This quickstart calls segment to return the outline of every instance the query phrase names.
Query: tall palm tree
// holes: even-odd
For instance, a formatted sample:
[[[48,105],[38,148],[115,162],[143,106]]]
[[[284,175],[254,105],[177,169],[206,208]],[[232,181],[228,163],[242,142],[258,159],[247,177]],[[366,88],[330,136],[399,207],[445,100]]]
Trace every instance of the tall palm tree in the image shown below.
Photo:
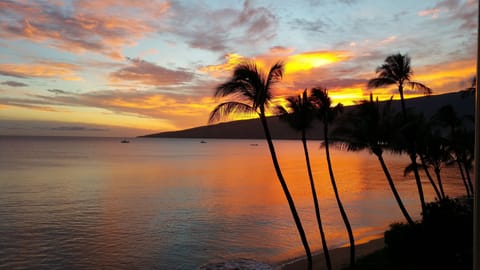
[[[368,88],[376,88],[383,87],[391,85],[397,85],[401,100],[402,112],[405,117],[406,113],[406,108],[404,100],[404,89],[405,85],[409,85],[413,90],[418,89],[422,91],[427,95],[431,94],[432,90],[428,87],[421,83],[410,80],[413,75],[413,71],[410,64],[411,60],[409,56],[398,53],[389,56],[385,59],[385,63],[378,67],[377,67],[376,71],[377,77],[369,80],[368,84]]]
[[[343,112],[343,107],[342,103],[332,108],[332,103],[326,88],[317,87],[312,89],[311,98],[317,112],[317,117],[323,122],[324,139],[324,143],[327,162],[330,177],[336,200],[349,237],[350,247],[350,264],[352,268],[355,264],[355,242],[352,229],[348,217],[341,201],[335,179],[331,162],[329,147],[329,126],[340,113]]]
[[[422,213],[425,213],[426,205],[424,193],[420,177],[417,160],[417,155],[419,143],[423,135],[423,129],[422,129],[425,125],[425,120],[423,114],[418,114],[408,111],[406,115],[401,114],[396,116],[395,125],[400,127],[399,135],[396,140],[398,144],[397,147],[406,151],[410,161],[409,169],[413,171],[419,197],[421,208]]]
[[[391,175],[383,158],[383,154],[384,148],[388,148],[391,142],[393,133],[395,128],[392,122],[393,113],[391,108],[392,100],[390,99],[381,106],[378,101],[378,97],[374,102],[372,93],[369,101],[365,100],[360,103],[356,110],[346,117],[347,122],[334,130],[335,139],[347,144],[347,150],[352,151],[358,151],[368,149],[377,157],[393,194],[402,213],[409,224],[413,225],[414,222],[404,205],[396,188]],[[396,152],[395,148],[390,148],[391,151]]]
[[[307,94],[306,88],[301,95],[288,97],[287,102],[288,109],[281,106],[277,107],[280,115],[280,119],[287,121],[292,128],[300,132],[301,132],[301,139],[303,146],[312,195],[314,204],[316,217],[321,238],[327,269],[331,270],[332,269],[330,257],[327,244],[324,230],[322,224],[318,199],[312,172],[310,161],[306,135],[307,129],[310,129],[314,118],[314,108],[311,102],[311,98]]]
[[[385,59],[385,63],[378,67],[376,70],[377,77],[368,81],[368,88],[377,88],[392,85],[396,85],[400,94],[403,119],[407,126],[413,123],[407,123],[407,111],[404,99],[404,89],[405,85],[411,86],[412,90],[418,89],[423,91],[427,95],[431,94],[432,90],[423,84],[418,82],[412,81],[413,71],[410,64],[411,61],[409,56],[398,53],[389,56]],[[407,151],[412,164],[421,204],[423,213],[425,209],[425,204],[421,182],[416,159],[416,150],[415,141],[407,141]]]
[[[214,95],[216,97],[229,97],[233,100],[223,102],[217,105],[210,114],[209,121],[211,123],[219,120],[223,117],[233,113],[244,113],[257,114],[260,118],[270,152],[274,168],[287,200],[296,226],[306,253],[308,262],[308,269],[312,269],[312,257],[308,241],[292,197],[282,173],[276,154],[271,135],[268,126],[266,115],[266,110],[270,104],[273,95],[272,90],[273,85],[281,80],[283,73],[283,64],[279,62],[273,65],[267,74],[259,70],[254,62],[246,62],[236,66],[234,70],[233,75],[230,79],[216,88]]]

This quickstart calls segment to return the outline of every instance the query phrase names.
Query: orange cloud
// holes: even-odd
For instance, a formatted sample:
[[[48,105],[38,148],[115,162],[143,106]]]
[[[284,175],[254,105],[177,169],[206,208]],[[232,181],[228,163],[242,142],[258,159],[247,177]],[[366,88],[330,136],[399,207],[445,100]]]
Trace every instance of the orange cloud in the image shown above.
[[[36,77],[45,78],[60,78],[64,80],[69,80],[71,81],[80,80],[82,79],[75,74],[77,70],[79,70],[78,66],[71,64],[67,63],[55,62],[48,62],[44,61],[40,62],[31,64],[0,64],[0,75],[22,78]]]
[[[123,1],[122,9],[115,8],[119,1],[79,1],[74,3],[74,7],[68,13],[64,12],[64,8],[60,5],[48,2],[40,2],[28,3],[1,1],[0,6],[1,13],[0,20],[0,38],[23,38],[38,42],[45,42],[47,46],[52,46],[62,50],[76,53],[87,51],[93,51],[117,59],[122,59],[121,49],[125,46],[135,45],[138,39],[157,30],[153,25],[155,21],[169,9],[169,2],[163,2],[159,3],[154,1],[144,2]],[[142,16],[138,17],[133,11],[140,9]]]
[[[445,63],[441,63],[434,65],[423,66],[416,69],[414,80],[421,82],[429,86],[434,92],[456,91],[462,88],[461,82],[468,81],[473,77],[476,71],[476,63],[474,58]]]
[[[225,63],[217,65],[211,65],[203,67],[200,68],[199,71],[207,73],[214,77],[222,77],[227,75],[226,73],[232,70],[239,64],[248,59],[238,54],[232,53],[231,53],[224,55]]]
[[[158,95],[154,95],[146,96],[139,98],[132,98],[114,97],[110,100],[106,100],[105,103],[108,106],[116,107],[121,108],[126,108],[140,110],[151,110],[160,108],[165,107],[163,108],[168,108],[176,105],[175,99],[166,97],[162,95]]]

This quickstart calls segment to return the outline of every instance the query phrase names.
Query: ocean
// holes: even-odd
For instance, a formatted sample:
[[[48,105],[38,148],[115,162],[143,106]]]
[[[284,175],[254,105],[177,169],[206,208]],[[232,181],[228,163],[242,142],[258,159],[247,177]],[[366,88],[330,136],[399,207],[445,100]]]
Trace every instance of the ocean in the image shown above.
[[[275,174],[266,143],[262,140],[227,140],[173,139],[143,138],[131,139],[130,143],[120,143],[120,138],[34,137],[0,137],[0,269],[195,269],[202,264],[240,258],[247,258],[274,264],[303,255],[303,249],[285,198]],[[332,162],[340,194],[350,220],[357,242],[379,237],[390,223],[404,221],[376,158],[367,151],[349,152],[339,149],[332,149]],[[302,219],[310,244],[315,251],[322,250],[317,226],[301,141],[274,141],[281,167]],[[310,141],[309,147],[321,212],[330,249],[348,244],[348,239],[334,197],[328,174],[324,150],[318,141]],[[385,158],[404,203],[413,217],[420,218],[420,205],[413,176],[403,176],[403,169],[408,163],[408,157],[386,153]],[[442,170],[446,193],[452,197],[465,194],[464,188],[455,167]],[[431,202],[434,198],[432,188],[423,177],[426,199]]]

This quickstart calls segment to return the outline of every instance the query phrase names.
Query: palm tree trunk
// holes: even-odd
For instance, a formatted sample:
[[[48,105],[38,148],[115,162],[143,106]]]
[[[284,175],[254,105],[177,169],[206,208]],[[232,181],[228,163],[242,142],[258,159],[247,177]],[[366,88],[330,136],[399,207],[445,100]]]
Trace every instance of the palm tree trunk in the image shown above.
[[[443,199],[442,195],[441,195],[440,191],[434,181],[428,169],[428,167],[423,156],[420,153],[419,155],[422,165],[424,171],[435,192],[438,199]]]
[[[306,137],[305,130],[302,130],[302,142],[304,150],[306,162],[312,193],[315,209],[316,216],[319,229],[325,258],[326,265],[328,270],[332,269],[330,257],[327,244],[325,235],[322,224],[319,205],[312,173],[308,150]]]
[[[469,197],[471,197],[470,189],[467,183],[463,169],[463,168],[459,160],[457,159],[456,158],[457,165],[458,165],[462,180],[464,185],[466,189],[467,195]]]
[[[421,182],[420,176],[418,171],[418,167],[416,161],[416,151],[414,150],[409,153],[409,156],[412,163],[414,173],[417,187],[421,204],[421,207],[422,213],[425,213],[426,204],[425,201],[424,194]]]
[[[440,191],[442,195],[443,198],[447,198],[446,197],[443,187],[442,180],[441,182],[440,168],[436,167],[434,171],[435,171],[436,177],[439,185]]]
[[[423,190],[418,170],[418,167],[416,161],[416,155],[415,142],[411,141],[413,142],[409,142],[408,150],[408,154],[411,160],[415,177],[417,187],[421,204],[422,213],[424,213],[426,205],[425,202]],[[402,110],[403,115],[405,123],[406,123],[407,119],[407,114],[406,107],[404,99],[403,90],[403,84],[402,80],[399,84],[399,91],[401,100]]]
[[[374,152],[378,159],[380,163],[391,189],[398,204],[402,213],[406,219],[409,225],[414,225],[414,221],[413,220],[410,216],[403,203],[394,184],[393,180],[391,176],[383,158],[382,154],[378,154]]]
[[[332,186],[334,191],[336,200],[343,220],[345,224],[348,234],[350,245],[350,267],[354,268],[355,262],[355,243],[352,229],[347,215],[345,211],[342,203],[340,199],[331,163],[330,155],[329,151],[328,130],[328,124],[324,121],[324,139],[326,154],[327,163]]]
[[[312,270],[312,257],[309,245],[299,216],[296,209],[294,202],[287,185],[280,168],[278,160],[276,155],[275,150],[270,133],[265,115],[261,109],[260,117],[263,128],[270,152],[272,160],[277,176],[287,200],[299,234],[307,256],[308,266],[308,270]]]
[[[406,107],[404,97],[403,87],[403,83],[400,83],[399,85],[399,89],[398,89],[400,94],[401,104],[402,112],[405,119],[406,117]]]
[[[466,176],[467,182],[471,192],[471,194],[474,194],[474,189],[471,178],[470,174],[470,170],[469,169],[467,163],[464,158],[463,163]]]

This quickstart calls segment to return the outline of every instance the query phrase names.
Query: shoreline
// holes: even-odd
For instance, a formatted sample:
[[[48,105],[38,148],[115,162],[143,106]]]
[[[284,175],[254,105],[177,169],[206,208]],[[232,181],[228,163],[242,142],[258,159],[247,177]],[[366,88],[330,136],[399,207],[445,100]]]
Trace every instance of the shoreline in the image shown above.
[[[383,235],[376,235],[375,238],[360,239],[356,245],[356,260],[372,253],[385,247]],[[349,266],[350,257],[349,250],[349,245],[343,246],[329,250],[333,269],[341,269],[345,267]],[[305,256],[300,257],[291,259],[281,262],[275,266],[274,270],[298,270],[307,269],[307,260]],[[312,255],[314,269],[326,269],[325,260],[323,252],[319,252]]]

